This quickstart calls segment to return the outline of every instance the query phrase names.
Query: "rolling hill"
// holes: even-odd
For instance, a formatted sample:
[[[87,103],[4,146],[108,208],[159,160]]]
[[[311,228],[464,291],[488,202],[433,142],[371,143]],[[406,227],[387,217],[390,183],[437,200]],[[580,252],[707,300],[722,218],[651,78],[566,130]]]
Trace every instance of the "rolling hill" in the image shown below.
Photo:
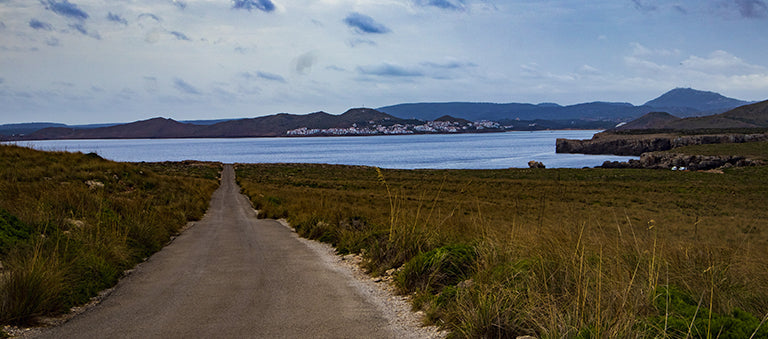
[[[98,128],[82,129],[67,127],[51,127],[42,129],[32,133],[14,138],[14,140],[87,139],[127,139],[150,138],[226,138],[249,137],[266,137],[285,136],[287,131],[303,127],[320,129],[335,128],[349,128],[356,124],[372,124],[389,125],[410,122],[375,110],[366,108],[350,109],[341,115],[333,115],[323,112],[318,112],[304,115],[288,114],[279,114],[249,119],[229,120],[208,125],[198,125],[180,122],[165,118],[156,118],[130,123]]]
[[[536,104],[522,103],[508,103],[504,104],[486,103],[453,102],[447,103],[412,103],[381,107],[377,110],[402,118],[413,118],[423,120],[432,120],[444,115],[448,115],[473,121],[482,120],[502,121],[507,120],[580,120],[593,121],[600,120],[618,122],[629,121],[640,117],[645,114],[656,111],[665,111],[681,117],[699,116],[724,112],[730,109],[750,103],[745,101],[729,98],[713,92],[700,91],[688,88],[677,88],[663,94],[641,106],[635,106],[629,103],[613,102],[592,102],[565,106],[549,103]]]
[[[614,130],[702,130],[735,129],[768,128],[768,100],[760,102],[746,105],[738,107],[723,113],[701,117],[691,117],[682,119],[666,113],[655,112],[647,114],[640,118],[618,127]]]

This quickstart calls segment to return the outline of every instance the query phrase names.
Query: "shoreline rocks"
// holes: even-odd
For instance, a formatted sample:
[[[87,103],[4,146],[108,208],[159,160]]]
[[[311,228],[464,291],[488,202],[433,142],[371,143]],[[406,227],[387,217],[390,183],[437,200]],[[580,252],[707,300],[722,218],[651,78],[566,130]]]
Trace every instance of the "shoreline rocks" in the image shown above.
[[[626,156],[640,156],[645,153],[650,152],[664,151],[683,146],[706,144],[755,142],[760,141],[768,141],[768,134],[725,134],[703,135],[690,135],[680,136],[669,134],[631,135],[623,135],[599,133],[594,135],[592,139],[583,140],[561,139],[556,139],[556,153],[606,154]]]
[[[670,169],[693,170],[709,170],[723,168],[734,167],[757,166],[764,165],[763,161],[749,159],[741,156],[714,156],[692,155],[675,153],[653,152],[648,152],[642,154],[639,160],[632,159],[626,162],[610,161],[604,162],[601,168],[631,168],[654,169]]]

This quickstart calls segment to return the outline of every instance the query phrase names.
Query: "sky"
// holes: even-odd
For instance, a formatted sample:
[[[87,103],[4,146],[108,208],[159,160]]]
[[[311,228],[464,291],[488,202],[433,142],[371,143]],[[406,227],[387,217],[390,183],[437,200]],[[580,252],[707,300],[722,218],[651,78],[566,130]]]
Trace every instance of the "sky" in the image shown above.
[[[301,114],[319,111],[338,114],[354,107],[377,107],[410,102],[552,102],[564,105],[596,101],[629,102],[638,106],[678,86],[713,91],[738,99],[756,101],[768,98],[768,0],[338,0],[0,0],[0,124],[40,121],[74,124],[136,121],[160,116],[180,120],[256,117],[283,112]]]

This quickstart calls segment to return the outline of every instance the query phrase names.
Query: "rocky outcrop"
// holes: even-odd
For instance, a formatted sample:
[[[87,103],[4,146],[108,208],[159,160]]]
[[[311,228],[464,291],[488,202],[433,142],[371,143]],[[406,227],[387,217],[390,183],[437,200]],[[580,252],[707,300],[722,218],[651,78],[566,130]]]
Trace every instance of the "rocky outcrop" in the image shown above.
[[[639,156],[646,152],[666,151],[678,147],[692,145],[726,143],[738,143],[762,141],[768,141],[768,134],[729,134],[707,135],[694,135],[678,136],[666,134],[640,135],[629,135],[607,134],[598,133],[592,139],[586,140],[556,139],[556,153],[608,154],[631,156]]]
[[[642,154],[639,160],[632,159],[627,162],[607,161],[603,163],[602,168],[634,168],[657,169],[701,170],[708,170],[720,168],[764,165],[763,161],[749,159],[741,156],[707,156],[660,152],[651,152]]]

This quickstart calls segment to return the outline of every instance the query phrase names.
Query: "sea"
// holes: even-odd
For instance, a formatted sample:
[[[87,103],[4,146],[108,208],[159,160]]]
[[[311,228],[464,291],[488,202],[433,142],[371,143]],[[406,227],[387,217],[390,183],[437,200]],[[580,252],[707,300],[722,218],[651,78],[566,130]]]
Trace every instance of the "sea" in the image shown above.
[[[599,166],[605,161],[626,161],[635,157],[605,155],[555,154],[555,143],[557,138],[579,139],[590,139],[598,130],[558,130],[546,131],[465,134],[438,134],[338,137],[300,137],[209,139],[131,139],[109,140],[58,140],[13,142],[18,145],[42,150],[95,153],[106,159],[128,162],[155,162],[193,160],[229,163],[317,163],[374,166],[383,168],[402,169],[485,169],[526,168],[531,160],[541,162],[548,168],[578,168]]]

